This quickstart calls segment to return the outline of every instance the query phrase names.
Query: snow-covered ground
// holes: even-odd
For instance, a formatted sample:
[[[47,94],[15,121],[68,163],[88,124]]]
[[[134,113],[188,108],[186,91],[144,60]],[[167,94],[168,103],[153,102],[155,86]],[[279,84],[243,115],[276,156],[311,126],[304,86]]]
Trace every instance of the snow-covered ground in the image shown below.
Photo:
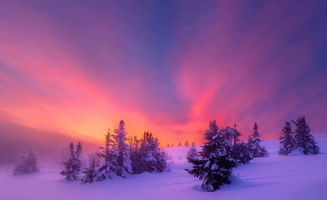
[[[278,145],[278,141],[266,141],[264,144],[270,153],[270,157],[255,159],[248,164],[239,167],[234,170],[234,175],[232,184],[223,186],[221,189],[215,192],[205,192],[200,189],[201,182],[189,175],[183,170],[189,166],[185,161],[186,147],[176,147],[168,149],[167,151],[171,158],[171,171],[163,173],[132,175],[125,179],[120,178],[92,184],[81,184],[77,182],[68,183],[59,175],[57,170],[42,171],[38,174],[23,176],[13,176],[5,169],[0,170],[0,200],[77,200],[140,199],[144,200],[149,199],[182,199],[189,200],[196,199],[200,200],[221,199],[275,199],[281,200],[285,199],[306,200],[327,200],[327,136],[320,135],[316,138],[321,148],[321,154],[313,156],[296,155],[288,156],[281,156],[277,155]]]

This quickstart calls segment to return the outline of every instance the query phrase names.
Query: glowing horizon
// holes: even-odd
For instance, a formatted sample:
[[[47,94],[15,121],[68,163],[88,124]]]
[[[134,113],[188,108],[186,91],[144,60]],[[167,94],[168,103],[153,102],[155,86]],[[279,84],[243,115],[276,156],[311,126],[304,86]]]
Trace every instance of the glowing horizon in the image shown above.
[[[292,120],[304,114],[307,118],[313,133],[327,132],[327,68],[326,64],[327,50],[326,1],[299,2],[294,6],[292,2],[278,1],[254,1],[248,4],[241,1],[209,1],[205,4],[190,0],[186,6],[183,1],[150,1],[146,3],[102,2],[85,3],[78,1],[64,2],[10,1],[0,3],[0,101],[0,120],[8,121],[43,130],[52,130],[74,137],[102,140],[107,128],[115,129],[121,119],[125,120],[127,129],[131,135],[141,135],[146,129],[158,136],[163,144],[201,140],[203,130],[207,129],[210,120],[215,120],[221,126],[237,124],[244,138],[251,134],[254,122],[258,123],[260,133],[264,139],[279,138],[281,128],[285,120]]]

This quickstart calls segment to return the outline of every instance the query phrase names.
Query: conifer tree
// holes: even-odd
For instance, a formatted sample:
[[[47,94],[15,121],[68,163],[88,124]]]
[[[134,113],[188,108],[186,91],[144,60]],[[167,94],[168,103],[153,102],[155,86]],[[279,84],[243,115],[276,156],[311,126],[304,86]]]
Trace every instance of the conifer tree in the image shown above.
[[[37,161],[35,154],[31,151],[27,152],[25,152],[21,155],[19,160],[13,171],[13,174],[16,175],[20,175],[34,173],[38,172]]]
[[[239,164],[244,164],[248,163],[251,159],[253,159],[252,155],[248,147],[247,143],[240,141],[239,141],[234,144],[233,144],[231,152],[231,157]]]
[[[230,176],[232,172],[232,168],[236,166],[236,162],[232,159],[230,155],[231,143],[230,139],[225,136],[219,129],[215,121],[211,121],[209,125],[209,130],[205,131],[204,137],[206,140],[205,144],[202,148],[202,151],[200,152],[201,158],[199,159],[190,160],[193,165],[191,169],[185,169],[188,173],[202,180],[202,188],[208,191],[213,191],[219,188],[222,184],[230,184]]]
[[[158,139],[153,137],[152,133],[147,131],[143,133],[143,137],[139,140],[136,136],[132,139],[130,141],[131,157],[133,172],[134,173],[136,174],[146,172],[161,172],[167,169],[167,165],[165,152],[160,148],[159,141]]]
[[[82,183],[91,183],[96,180],[96,178],[98,175],[97,167],[98,167],[96,163],[96,160],[93,156],[90,160],[89,166],[83,171],[84,175],[82,179],[81,180]]]
[[[318,154],[320,149],[319,148],[314,138],[310,133],[311,129],[310,128],[307,124],[306,122],[306,118],[304,116],[298,118],[297,121],[293,121],[293,122],[296,126],[295,133],[295,139],[297,148],[305,154],[305,155],[310,154]]]
[[[204,138],[205,142],[200,153],[200,154],[203,158],[207,158],[209,157],[211,153],[215,152],[215,150],[216,150],[212,144],[213,142],[213,137],[218,134],[219,127],[217,125],[215,120],[209,123],[209,128],[204,134]]]
[[[132,168],[132,170],[134,174],[138,174],[144,172],[144,163],[142,162],[143,156],[143,154],[141,150],[141,141],[135,136],[133,137],[131,137],[129,142],[130,144],[130,156]]]
[[[75,154],[77,158],[80,158],[82,151],[82,147],[81,142],[78,142],[77,146],[76,144],[76,149]]]
[[[228,127],[224,128],[226,129],[225,131],[228,137],[230,137],[231,142],[232,140],[232,145],[233,145],[240,141],[239,136],[240,138],[241,134],[237,129],[237,125],[235,124],[234,123],[234,128]]]
[[[72,143],[70,143],[69,148],[70,152],[70,156],[68,160],[64,162],[63,161],[64,169],[61,173],[64,177],[65,176],[68,181],[71,181],[76,180],[79,178],[79,174],[81,169],[81,162],[79,157],[80,157],[82,151],[82,147],[80,142],[79,142],[75,151],[74,144]]]
[[[187,140],[184,145],[184,146],[188,147],[189,145],[189,144],[188,140]]]
[[[285,125],[282,130],[282,134],[280,138],[280,142],[279,153],[281,155],[287,155],[292,152],[295,148],[296,147],[295,140],[293,136],[293,134],[290,122],[286,121],[285,124]]]
[[[249,137],[248,142],[247,144],[250,151],[252,155],[252,157],[265,157],[269,155],[266,149],[260,144],[261,142],[260,135],[259,135],[257,123],[255,123],[254,126],[253,130],[254,130],[253,134]]]
[[[96,176],[97,181],[102,181],[106,179],[111,179],[113,175],[115,175],[117,171],[117,157],[115,153],[115,146],[113,138],[113,136],[110,131],[110,129],[109,128],[105,136],[105,146],[100,148],[100,150],[97,154],[101,160],[100,165],[97,170],[98,171],[97,178]]]
[[[125,121],[121,120],[118,128],[114,130],[115,136],[114,134],[115,148],[115,155],[117,159],[117,168],[116,175],[119,176],[124,177],[128,174],[132,173],[132,169],[130,157],[129,152],[129,147],[127,143],[126,144],[127,137],[126,139],[127,133],[125,129]]]
[[[248,147],[247,143],[242,142],[239,138],[241,135],[241,133],[235,128],[237,127],[235,123],[234,128],[232,128],[227,126],[227,127],[220,130],[221,133],[223,137],[225,137],[227,141],[231,141],[230,148],[231,149],[227,149],[233,159],[239,164],[245,164],[247,163],[253,158],[249,148]]]
[[[196,148],[195,143],[193,142],[187,153],[187,157],[186,157],[189,162],[191,162],[193,160],[199,159],[199,155]]]
[[[143,171],[152,172],[161,172],[165,170],[167,166],[165,153],[160,149],[158,139],[153,137],[152,133],[148,132],[144,132],[143,138],[141,142],[141,149],[140,149],[142,157],[141,161],[144,168]]]

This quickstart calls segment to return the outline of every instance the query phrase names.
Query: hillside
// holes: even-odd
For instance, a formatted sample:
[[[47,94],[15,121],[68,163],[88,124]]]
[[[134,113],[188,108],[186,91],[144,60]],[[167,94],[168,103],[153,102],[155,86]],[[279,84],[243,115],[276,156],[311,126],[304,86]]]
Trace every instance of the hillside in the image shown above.
[[[183,170],[190,165],[185,160],[186,147],[176,147],[167,149],[170,158],[171,168],[169,172],[150,174],[132,175],[125,179],[117,178],[103,182],[98,182],[93,184],[67,183],[58,173],[58,169],[44,170],[39,174],[16,177],[9,175],[8,171],[2,170],[0,174],[0,200],[54,200],[58,199],[81,200],[93,199],[102,200],[113,199],[117,200],[124,199],[183,199],[187,200],[198,199],[222,199],[226,200],[249,199],[276,199],[281,200],[285,199],[309,200],[313,199],[318,200],[322,200],[327,199],[327,190],[325,190],[327,183],[327,136],[318,136],[317,140],[321,148],[321,154],[313,156],[296,155],[288,156],[281,156],[277,155],[278,141],[266,141],[264,143],[271,155],[270,157],[256,159],[252,160],[249,164],[241,166],[235,169],[232,184],[223,186],[222,189],[215,192],[205,192],[200,189],[201,182],[189,175]]]

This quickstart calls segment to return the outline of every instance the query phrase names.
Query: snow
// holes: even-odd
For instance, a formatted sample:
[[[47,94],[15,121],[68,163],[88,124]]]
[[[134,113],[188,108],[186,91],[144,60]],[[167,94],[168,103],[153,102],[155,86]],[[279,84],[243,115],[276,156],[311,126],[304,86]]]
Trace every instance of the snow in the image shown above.
[[[55,200],[59,199],[80,200],[98,199],[96,200],[113,199],[117,200],[124,199],[166,199],[205,200],[217,199],[232,200],[243,199],[264,199],[268,200],[273,199],[284,200],[288,199],[307,200],[323,200],[327,199],[327,136],[322,135],[316,138],[321,149],[321,154],[317,155],[303,155],[295,153],[289,156],[282,156],[278,155],[278,149],[279,145],[278,141],[264,141],[263,143],[270,154],[270,157],[256,158],[248,164],[240,166],[233,171],[234,175],[232,179],[232,184],[223,186],[220,190],[213,192],[205,192],[200,189],[201,181],[189,175],[183,170],[190,166],[186,161],[185,157],[188,147],[175,147],[167,149],[171,164],[170,171],[162,173],[146,173],[138,175],[131,175],[126,178],[115,177],[114,179],[90,184],[83,184],[76,182],[66,182],[63,176],[59,175],[59,169],[42,170],[40,166],[41,173],[21,176],[13,176],[7,169],[0,169],[0,200]]]

